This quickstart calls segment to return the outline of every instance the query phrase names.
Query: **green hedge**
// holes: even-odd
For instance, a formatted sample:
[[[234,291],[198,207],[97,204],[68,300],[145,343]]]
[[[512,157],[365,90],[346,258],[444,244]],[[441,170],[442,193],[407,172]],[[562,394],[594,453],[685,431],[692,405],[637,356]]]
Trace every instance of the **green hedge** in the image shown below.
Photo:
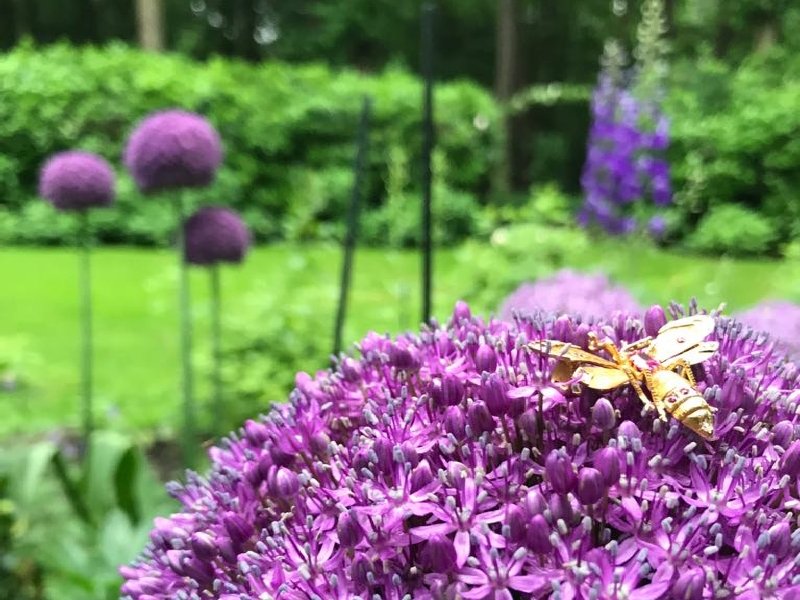
[[[421,85],[413,75],[394,69],[374,76],[317,65],[290,65],[275,61],[257,65],[223,59],[200,63],[178,55],[153,55],[118,44],[102,48],[80,48],[58,45],[39,49],[24,45],[0,57],[0,242],[60,243],[69,236],[69,222],[35,199],[38,169],[48,154],[74,146],[100,153],[118,166],[125,141],[136,121],[155,109],[178,106],[204,113],[220,131],[225,144],[226,160],[214,187],[194,195],[197,200],[227,203],[242,211],[260,240],[334,236],[340,233],[343,207],[349,194],[356,124],[363,94],[374,97],[367,199],[368,211],[378,211],[386,202],[386,184],[393,150],[400,147],[407,157],[404,193],[415,202],[419,167]],[[500,129],[498,108],[486,90],[465,81],[442,84],[437,88],[437,141],[444,168],[438,176],[443,198],[467,210],[488,190],[493,164],[498,155]],[[172,228],[169,209],[156,198],[142,198],[120,168],[118,207],[94,216],[101,241],[113,243],[164,244]],[[474,202],[461,200],[466,192]]]
[[[678,203],[673,215],[677,232],[696,250],[742,254],[778,253],[788,241],[800,239],[800,56],[776,46],[768,52],[752,55],[734,70],[709,56],[693,64],[678,65],[673,78],[668,105],[674,137],[671,153]]]

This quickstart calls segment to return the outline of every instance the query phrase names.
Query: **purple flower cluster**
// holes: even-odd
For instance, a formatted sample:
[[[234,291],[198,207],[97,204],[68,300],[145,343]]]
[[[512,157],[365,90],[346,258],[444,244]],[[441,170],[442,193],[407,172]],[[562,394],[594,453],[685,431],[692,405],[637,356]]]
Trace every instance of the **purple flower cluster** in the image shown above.
[[[63,211],[76,210],[85,210],[95,207],[107,206],[113,203],[115,192],[115,178],[113,170],[107,161],[101,157],[88,152],[72,150],[58,153],[49,158],[42,168],[39,183],[39,194],[50,202],[58,209]]]
[[[635,315],[641,315],[641,306],[625,287],[614,285],[604,274],[587,274],[564,269],[552,276],[535,282],[522,284],[504,300],[499,311],[500,318],[509,321],[518,313],[531,313],[539,311],[557,314],[567,313],[588,318],[611,314],[615,311],[621,311]]]
[[[800,306],[792,302],[776,300],[767,300],[746,311],[737,314],[736,318],[754,330],[768,334],[779,350],[785,353],[793,360],[797,361],[800,357]]]
[[[579,223],[584,226],[596,224],[612,234],[630,233],[638,227],[630,206],[649,198],[656,206],[670,205],[672,195],[668,162],[663,155],[669,143],[669,123],[655,100],[643,101],[623,86],[616,83],[610,75],[602,72],[591,103],[592,123],[589,135],[587,155],[581,180],[585,196],[584,204],[578,216]],[[648,232],[659,237],[664,233],[664,218],[654,218],[647,225]]]
[[[188,263],[198,265],[213,265],[221,262],[240,263],[246,254],[250,244],[250,234],[246,225],[236,212],[226,208],[213,206],[208,206],[200,209],[187,219],[184,225],[185,231],[185,259]]]
[[[799,371],[773,356],[768,345],[737,322],[720,316],[713,337],[720,349],[698,372],[697,388],[716,409],[716,440],[705,442],[674,420],[664,424],[653,416],[627,386],[604,393],[551,383],[552,360],[530,350],[526,342],[549,338],[585,345],[590,330],[623,344],[645,336],[641,321],[621,313],[591,325],[565,314],[554,319],[539,313],[509,322],[479,320],[460,302],[448,325],[393,339],[370,333],[360,344],[361,359],[344,358],[334,370],[299,375],[289,403],[246,425],[209,452],[213,467],[207,477],[191,474],[186,484],[170,488],[183,507],[177,514],[156,520],[149,546],[136,562],[121,568],[123,597],[138,600],[195,599],[419,599],[626,598],[631,600],[729,598],[744,600],[800,598],[800,534],[795,513],[800,505]],[[647,311],[651,325],[666,320],[660,307]]]
[[[212,183],[222,159],[221,142],[218,133],[206,119],[194,113],[174,109],[154,113],[145,118],[136,128],[128,141],[125,151],[124,162],[142,192],[156,192],[162,190],[187,187],[202,187]]]

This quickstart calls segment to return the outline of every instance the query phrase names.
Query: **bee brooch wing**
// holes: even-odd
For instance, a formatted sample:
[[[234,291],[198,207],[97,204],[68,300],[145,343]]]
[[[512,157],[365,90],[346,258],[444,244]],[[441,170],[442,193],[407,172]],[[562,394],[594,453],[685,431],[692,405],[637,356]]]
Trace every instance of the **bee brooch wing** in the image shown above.
[[[576,363],[582,363],[616,369],[615,363],[611,361],[581,349],[575,345],[564,342],[552,340],[533,341],[528,345],[533,350],[551,357]]]
[[[581,349],[571,344],[553,340],[545,340],[530,343],[529,347],[534,350],[560,360],[554,371],[554,380],[562,382],[571,379],[574,374],[580,375],[580,381],[592,389],[605,390],[613,389],[627,383],[628,379],[627,375],[617,367],[616,363]]]
[[[581,365],[576,372],[580,377],[580,381],[588,387],[597,390],[608,390],[616,388],[629,383],[628,376],[621,370],[617,368],[612,368],[589,365]]]
[[[702,342],[706,337],[713,332],[715,325],[715,319],[708,315],[695,315],[669,322],[660,329],[648,352],[653,358],[666,366],[672,361],[683,360],[691,364],[695,364],[706,359],[717,350],[717,342]]]

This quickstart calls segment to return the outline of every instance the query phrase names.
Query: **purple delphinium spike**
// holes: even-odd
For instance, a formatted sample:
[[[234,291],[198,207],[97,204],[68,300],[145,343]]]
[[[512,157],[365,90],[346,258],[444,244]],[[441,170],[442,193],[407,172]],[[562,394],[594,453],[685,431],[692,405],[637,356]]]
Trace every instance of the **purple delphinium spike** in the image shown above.
[[[205,478],[190,473],[186,484],[169,486],[182,508],[169,518],[157,518],[147,547],[136,562],[121,568],[123,597],[135,600],[165,600],[169,598],[511,598],[793,598],[800,590],[800,567],[796,511],[800,501],[800,443],[794,435],[800,397],[800,375],[768,342],[730,318],[720,317],[710,339],[720,346],[698,374],[697,389],[715,410],[715,440],[704,441],[674,419],[662,423],[628,385],[601,392],[551,382],[555,361],[516,341],[573,338],[580,326],[574,315],[558,320],[538,312],[512,321],[484,321],[461,308],[447,326],[393,340],[371,333],[359,345],[363,355],[312,376],[301,374],[287,404],[280,405],[210,450],[211,471]],[[644,338],[644,324],[633,315],[619,314],[586,324],[586,331],[612,336],[619,345]],[[490,375],[475,363],[476,351],[484,342],[494,350],[498,366]],[[497,383],[502,383],[503,397],[487,393]]]
[[[629,204],[648,200],[655,206],[669,205],[672,200],[669,164],[663,157],[669,143],[669,123],[660,106],[660,94],[650,98],[637,97],[631,90],[635,87],[635,77],[612,77],[609,71],[602,70],[593,95],[591,106],[592,124],[589,133],[586,158],[581,179],[584,195],[584,204],[578,216],[578,223],[583,226],[596,225],[615,235],[631,233],[638,225],[630,214]],[[656,238],[663,236],[665,229],[663,218],[657,216],[648,222],[648,232]]]
[[[574,314],[586,318],[604,316],[610,316],[615,310],[639,316],[641,307],[628,290],[611,282],[605,275],[582,273],[565,269],[549,277],[530,283],[523,283],[504,300],[499,310],[500,319],[511,320],[517,311],[521,313],[540,311],[557,314]],[[556,328],[561,336],[566,335],[564,321],[559,321]]]

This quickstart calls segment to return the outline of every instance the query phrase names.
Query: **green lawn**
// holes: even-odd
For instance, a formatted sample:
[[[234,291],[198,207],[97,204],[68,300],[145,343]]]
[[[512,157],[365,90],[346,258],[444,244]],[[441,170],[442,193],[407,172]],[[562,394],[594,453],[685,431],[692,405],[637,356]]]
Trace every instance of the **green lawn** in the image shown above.
[[[96,355],[96,400],[101,421],[122,430],[153,432],[171,428],[178,420],[177,327],[174,254],[167,251],[115,248],[98,250],[94,256]],[[32,384],[12,393],[0,391],[0,435],[42,432],[61,425],[77,426],[78,373],[76,259],[69,249],[8,248],[0,250],[0,275],[4,283],[0,297],[0,360],[14,358]],[[768,297],[800,298],[800,266],[786,262],[717,260],[672,254],[650,248],[611,240],[565,253],[567,264],[576,268],[601,269],[630,287],[644,303],[684,300],[695,294],[708,307],[726,301],[733,311]],[[255,249],[244,266],[224,270],[225,310],[237,314],[259,297],[280,289],[287,302],[301,299],[329,318],[331,327],[318,334],[330,339],[339,273],[339,254],[335,247],[323,245],[300,246],[279,245]],[[412,252],[365,249],[357,253],[350,316],[344,340],[353,342],[368,330],[391,331],[413,327],[418,320],[418,256]],[[446,317],[456,299],[475,287],[472,279],[476,263],[492,265],[496,250],[488,245],[468,253],[458,249],[441,251],[436,258],[435,314]],[[204,348],[207,319],[207,283],[203,272],[194,272],[192,281],[198,348]],[[472,306],[476,312],[489,312],[494,306]]]

